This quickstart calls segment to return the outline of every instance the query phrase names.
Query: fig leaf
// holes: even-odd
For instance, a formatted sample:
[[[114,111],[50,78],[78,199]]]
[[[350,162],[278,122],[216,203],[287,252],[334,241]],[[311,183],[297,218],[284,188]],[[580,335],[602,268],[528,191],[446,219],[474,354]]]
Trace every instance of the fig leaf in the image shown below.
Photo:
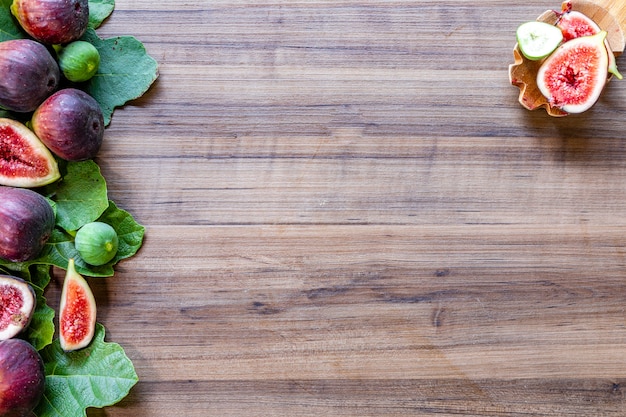
[[[54,320],[55,314],[54,309],[48,306],[46,299],[44,296],[44,291],[51,279],[50,270],[49,266],[45,265],[36,265],[29,269],[30,278],[26,278],[31,284],[35,292],[37,299],[37,305],[31,322],[28,328],[27,335],[28,340],[38,351],[51,343],[53,339],[55,329]]]
[[[114,9],[115,5],[115,0],[89,0],[89,27],[96,29],[100,26],[105,19],[110,16]]]
[[[93,29],[88,29],[82,40],[89,42],[95,46],[100,55],[100,65],[98,71],[87,83],[85,89],[102,107],[105,125],[109,125],[114,109],[142,96],[158,77],[158,64],[146,51],[145,46],[133,36],[121,36],[105,39],[99,38]]]
[[[59,183],[54,200],[57,206],[57,225],[67,231],[73,231],[79,229],[82,225],[95,220],[109,207],[106,182],[100,171],[99,166],[92,160],[79,162],[71,162],[67,164],[67,172]]]
[[[36,417],[85,417],[87,408],[92,407],[100,408],[115,404],[125,397],[133,386],[137,383],[138,377],[132,363],[119,344],[104,341],[105,335],[105,327],[98,322],[93,342],[87,347],[77,351],[66,353],[61,349],[58,339],[40,352],[45,364],[46,386],[43,398],[33,412]]]
[[[0,0],[0,42],[3,41],[15,39],[20,39],[26,37],[23,31],[17,22],[13,17],[10,11],[10,7],[13,1],[14,0]]]

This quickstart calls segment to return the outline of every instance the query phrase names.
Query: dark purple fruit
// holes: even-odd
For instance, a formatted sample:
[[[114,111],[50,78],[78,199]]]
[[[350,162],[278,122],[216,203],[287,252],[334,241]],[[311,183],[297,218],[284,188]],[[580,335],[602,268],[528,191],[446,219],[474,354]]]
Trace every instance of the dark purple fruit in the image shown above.
[[[51,234],[55,223],[55,216],[51,206],[43,196],[29,189],[0,186],[0,258],[14,262],[22,262],[33,259],[38,256]]]
[[[77,40],[85,33],[88,23],[89,13],[88,0],[13,0],[11,11],[23,29],[36,40],[49,45],[61,45]]]
[[[45,386],[45,371],[42,359],[32,345],[21,339],[10,339],[0,343],[0,417],[24,417],[31,416],[32,411],[42,398]]]
[[[34,110],[51,94],[56,90],[60,79],[60,70],[57,63],[45,46],[35,41],[27,39],[0,41],[0,107],[17,112],[30,112]]]
[[[49,149],[59,157],[68,161],[80,161],[90,159],[96,156],[101,146],[104,133],[104,123],[102,110],[96,100],[86,93],[78,89],[69,88],[58,91],[43,102],[34,112],[31,122],[34,132]]]
[[[30,284],[20,278],[7,275],[0,275],[0,341],[9,339],[19,334],[30,324],[36,305],[36,298],[35,293]]]

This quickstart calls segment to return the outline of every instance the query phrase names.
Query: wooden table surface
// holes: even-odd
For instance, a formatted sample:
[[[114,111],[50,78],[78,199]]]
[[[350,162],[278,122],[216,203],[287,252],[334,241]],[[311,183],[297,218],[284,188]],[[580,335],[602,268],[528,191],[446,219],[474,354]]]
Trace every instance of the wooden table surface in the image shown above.
[[[111,191],[109,196],[146,226],[146,242],[137,256],[119,264],[114,278],[91,280],[108,339],[122,344],[141,378],[126,399],[114,407],[89,411],[90,416],[126,417],[215,416],[626,416],[626,81],[612,81],[595,107],[583,115],[557,119],[521,108],[508,76],[517,25],[559,5],[560,1],[441,0],[407,1],[276,0],[232,1],[117,0],[113,16],[98,30],[101,37],[133,34],[160,64],[160,76],[148,95],[115,112],[98,159]]]

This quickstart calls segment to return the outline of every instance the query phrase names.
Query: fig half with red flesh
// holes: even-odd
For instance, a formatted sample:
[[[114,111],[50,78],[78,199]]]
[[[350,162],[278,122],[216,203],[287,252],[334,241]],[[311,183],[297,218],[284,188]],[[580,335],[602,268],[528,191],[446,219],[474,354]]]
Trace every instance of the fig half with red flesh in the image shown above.
[[[568,113],[580,113],[589,109],[598,99],[607,81],[609,61],[608,52],[604,42],[606,37],[606,32],[602,31],[596,35],[579,37],[571,40],[563,44],[545,60],[539,69],[537,75],[537,85],[542,94],[547,98],[550,105],[559,108]]]
[[[5,275],[0,275],[0,341],[9,339],[19,334],[30,324],[36,305],[36,300],[33,288],[25,281],[16,277]]]
[[[60,175],[57,162],[46,146],[39,140],[33,132],[20,122],[6,118],[0,118],[0,185],[16,187],[34,188],[49,184],[59,179]]]
[[[61,348],[65,351],[73,351],[86,347],[92,340],[95,332],[96,316],[96,308],[95,299],[91,290],[87,282],[75,269],[75,264],[73,259],[69,259],[68,265],[63,286],[59,310],[59,338]]]

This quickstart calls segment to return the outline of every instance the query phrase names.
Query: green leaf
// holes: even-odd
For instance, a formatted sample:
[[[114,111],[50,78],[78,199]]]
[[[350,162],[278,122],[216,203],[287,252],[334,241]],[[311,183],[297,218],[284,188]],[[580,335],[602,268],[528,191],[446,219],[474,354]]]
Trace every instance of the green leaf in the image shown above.
[[[12,0],[0,0],[0,42],[8,40],[24,38],[25,34],[13,16],[10,11],[10,7],[12,3]]]
[[[115,257],[110,263],[116,263],[121,260],[128,258],[136,254],[142,244],[145,231],[145,227],[136,222],[130,213],[118,208],[114,202],[110,200],[109,207],[98,220],[110,224],[115,230],[119,239],[119,246]]]
[[[105,328],[98,322],[93,342],[87,348],[72,352],[66,353],[60,347],[58,339],[40,352],[45,364],[46,380],[46,386],[43,398],[34,411],[35,417],[86,417],[86,408],[93,407],[100,408],[115,404],[125,397],[137,382],[138,378],[133,365],[120,345],[104,341]]]
[[[55,313],[53,309],[47,305],[47,301],[44,295],[44,290],[51,280],[50,267],[46,265],[37,265],[30,269],[31,272],[29,280],[36,294],[37,304],[32,320],[27,330],[27,337],[31,344],[38,350],[40,350],[51,343],[53,338],[55,329],[54,322]]]
[[[101,174],[99,166],[91,160],[80,162],[70,162],[67,166],[67,173],[59,183],[54,200],[57,206],[57,225],[67,231],[73,231],[78,229],[83,225],[97,219],[109,206],[105,179]]]
[[[89,27],[95,28],[99,27],[106,18],[110,16],[114,9],[115,5],[115,0],[89,0]]]
[[[87,82],[86,90],[101,106],[103,113],[105,125],[109,124],[115,108],[120,106],[143,95],[158,77],[158,63],[147,53],[143,44],[134,37],[130,36],[122,36],[105,39],[99,38],[93,29],[88,29],[82,39],[93,44],[100,54],[100,65],[95,75]]]

